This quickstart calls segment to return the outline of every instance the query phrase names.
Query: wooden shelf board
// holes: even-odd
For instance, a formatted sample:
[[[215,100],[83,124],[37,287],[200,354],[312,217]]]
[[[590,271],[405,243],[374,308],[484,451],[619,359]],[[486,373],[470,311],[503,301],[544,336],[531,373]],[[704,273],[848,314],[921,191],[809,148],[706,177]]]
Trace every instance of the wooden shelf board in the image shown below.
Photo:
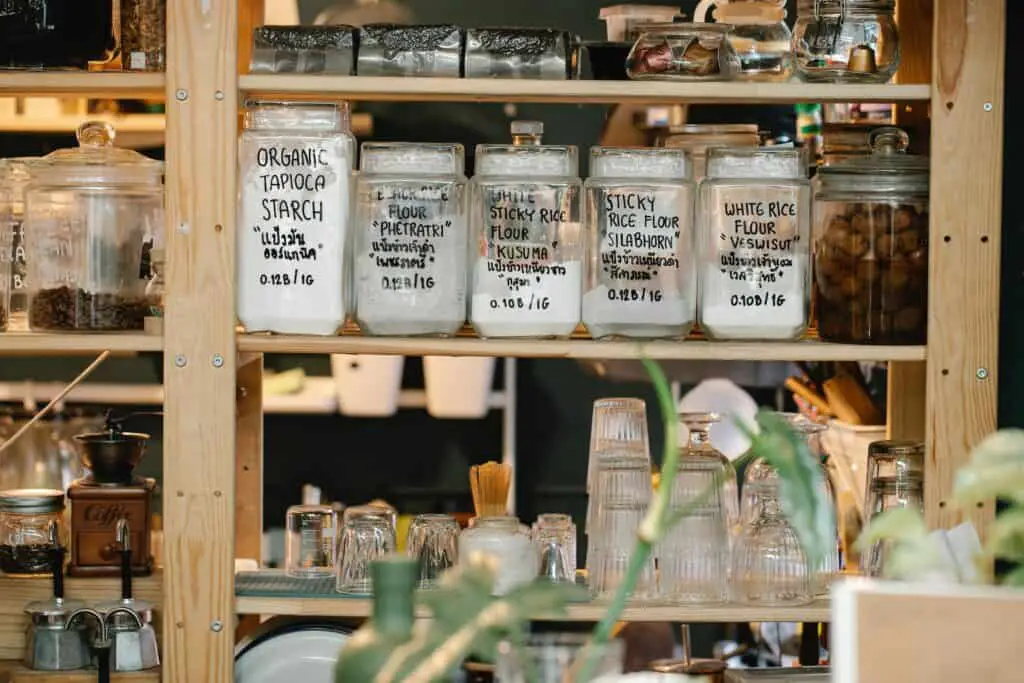
[[[163,347],[163,338],[158,335],[139,333],[106,333],[102,334],[78,333],[61,334],[41,333],[0,333],[0,355],[74,355],[97,354],[105,350],[120,354],[149,351],[161,351]]]
[[[58,672],[50,671],[33,671],[26,668],[19,662],[8,664],[9,668],[8,679],[0,678],[5,683],[90,683],[97,680],[97,672],[93,670],[67,671]],[[111,681],[115,683],[160,683],[161,677],[161,672],[159,667],[150,670],[131,672],[111,672]],[[4,670],[0,663],[0,673]]]
[[[0,70],[0,94],[26,96],[38,95],[51,96],[81,96],[93,98],[139,98],[160,97],[164,95],[165,75],[158,73],[89,72],[83,71],[6,70]]]
[[[166,126],[166,117],[162,114],[93,115],[84,114],[80,115],[63,115],[53,118],[39,118],[23,115],[8,118],[0,117],[0,132],[45,133],[74,133],[82,122],[88,120],[104,121],[113,125],[118,135],[118,140],[123,134],[146,133],[156,133],[163,134]]]
[[[688,102],[739,103],[764,102],[879,102],[928,101],[931,96],[930,84],[842,84],[723,82],[616,81],[558,81],[515,79],[474,79],[406,77],[373,77],[287,74],[250,74],[240,76],[240,88],[251,93],[306,96],[321,99],[332,97],[368,101],[393,101],[406,100],[595,103],[655,103]]]
[[[658,341],[645,343],[580,339],[562,340],[510,340],[467,338],[396,338],[349,335],[326,337],[280,335],[243,335],[238,336],[239,351],[272,353],[339,354],[489,356],[494,357],[541,357],[587,359],[636,359],[644,356],[664,360],[834,361],[843,360],[884,361],[924,361],[926,350],[924,346],[877,346],[833,344],[814,341],[771,343],[686,341],[682,342]]]
[[[830,620],[830,603],[826,598],[805,606],[776,608],[750,607],[738,605],[704,606],[652,605],[627,606],[623,614],[623,621],[671,621],[688,623],[797,621],[826,622]],[[369,599],[355,599],[328,597],[296,598],[252,597],[236,597],[236,613],[241,614],[319,616],[350,618],[365,618],[370,615],[372,604]],[[605,605],[598,603],[569,605],[567,621],[597,622],[606,611]],[[419,611],[418,616],[428,616],[425,612]]]

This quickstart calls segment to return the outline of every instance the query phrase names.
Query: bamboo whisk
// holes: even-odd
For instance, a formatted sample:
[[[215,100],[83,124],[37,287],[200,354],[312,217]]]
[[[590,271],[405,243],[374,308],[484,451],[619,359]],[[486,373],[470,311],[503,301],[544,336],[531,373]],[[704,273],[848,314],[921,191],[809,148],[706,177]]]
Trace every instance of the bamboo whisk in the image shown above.
[[[475,465],[470,468],[470,480],[472,496],[477,517],[494,516],[503,516],[507,514],[507,507],[511,478],[511,466],[491,461],[481,465]]]

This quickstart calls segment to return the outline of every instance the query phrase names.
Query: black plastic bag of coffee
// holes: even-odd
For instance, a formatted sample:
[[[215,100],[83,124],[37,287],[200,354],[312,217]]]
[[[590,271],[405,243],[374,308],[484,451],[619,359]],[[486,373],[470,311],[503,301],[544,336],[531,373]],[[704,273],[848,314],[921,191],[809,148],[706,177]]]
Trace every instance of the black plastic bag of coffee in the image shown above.
[[[355,59],[358,30],[354,27],[346,25],[324,26],[262,26],[253,31],[253,46],[250,68],[250,73],[319,73],[341,75],[355,75]]]
[[[113,5],[111,0],[1,0],[0,5],[0,67],[65,67],[86,68],[89,61],[105,61],[115,45],[113,33]]]
[[[573,78],[577,71],[575,40],[567,31],[538,28],[479,28],[468,30],[466,40],[465,74],[466,78],[514,78],[560,80]]]
[[[360,28],[358,48],[357,73],[361,76],[413,76],[460,77],[465,35],[463,28],[451,25],[424,25],[410,26],[387,24],[369,24]]]

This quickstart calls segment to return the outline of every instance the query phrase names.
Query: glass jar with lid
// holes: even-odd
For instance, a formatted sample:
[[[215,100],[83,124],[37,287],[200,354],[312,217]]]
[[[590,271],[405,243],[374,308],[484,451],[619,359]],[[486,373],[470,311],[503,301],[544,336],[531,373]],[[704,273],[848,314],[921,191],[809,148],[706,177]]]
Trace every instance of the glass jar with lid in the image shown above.
[[[63,491],[47,489],[18,489],[0,492],[0,571],[9,575],[33,575],[46,574],[51,571],[51,551],[53,547],[51,525],[55,525],[56,535],[60,545],[67,547],[64,517],[65,499]]]
[[[796,57],[797,73],[803,80],[815,82],[842,82],[885,83],[894,75],[900,63],[899,31],[895,21],[896,0],[799,0],[793,43]]]
[[[788,79],[792,71],[792,34],[786,23],[786,0],[701,0],[694,12],[695,22],[705,22],[710,7],[715,7],[713,14],[714,21],[733,26],[729,36],[729,42],[739,58],[740,66],[737,78],[742,80],[779,81]]]
[[[0,215],[6,213],[10,225],[11,259],[9,284],[10,298],[7,314],[7,321],[10,329],[21,331],[27,330],[27,260],[24,227],[25,205],[25,192],[30,181],[33,165],[40,161],[37,157],[0,159]],[[0,261],[0,268],[4,267]],[[0,296],[4,296],[0,289]]]
[[[692,224],[694,185],[689,179],[689,163],[686,153],[681,149],[593,147],[591,151],[590,176],[585,184],[585,228],[590,244],[586,285],[582,306],[583,321],[592,337],[682,338],[690,331],[696,315],[696,279]]]
[[[707,152],[712,147],[758,147],[760,140],[757,124],[683,124],[669,127],[664,135],[656,143],[662,146],[685,149],[690,155],[693,168],[692,178],[696,183],[703,179],[706,173]]]
[[[815,301],[819,335],[826,341],[872,344],[922,344],[926,342],[927,324],[929,167],[928,158],[906,154],[909,139],[901,129],[886,127],[871,133],[871,155],[820,168],[816,181],[815,204]]]
[[[146,254],[163,233],[163,205],[162,164],[133,151],[114,147],[115,130],[108,123],[91,121],[82,124],[76,132],[80,147],[55,151],[33,166],[33,177],[26,190],[25,235],[27,246],[29,328],[38,331],[97,331],[142,330],[150,305],[145,292],[149,276]]]
[[[513,145],[479,144],[476,151],[476,172],[472,182],[471,224],[475,250],[470,320],[480,337],[568,337],[580,323],[584,249],[580,218],[580,188],[576,146],[539,144],[544,127],[538,122],[512,122]]]
[[[355,156],[355,141],[349,129],[348,106],[344,103],[300,103],[256,101],[247,104],[244,126],[239,143],[239,201],[237,237],[237,316],[247,331],[333,336],[346,320],[348,299],[344,265],[350,218],[351,175]]]
[[[740,71],[740,61],[728,38],[733,26],[726,24],[680,23],[646,26],[627,57],[626,67],[629,78],[636,80],[732,80]]]
[[[475,517],[471,526],[460,533],[458,541],[458,561],[463,564],[478,553],[490,556],[495,562],[496,572],[493,589],[494,595],[504,595],[514,588],[531,582],[537,578],[539,567],[539,554],[532,540],[530,529],[513,516]]]
[[[458,144],[406,143],[363,143],[360,158],[361,171],[357,183],[354,266],[356,297],[355,317],[364,333],[376,335],[454,335],[465,323],[468,247],[463,146]]]
[[[714,339],[747,340],[784,340],[800,338],[807,326],[811,278],[809,232],[811,209],[809,184],[802,150],[790,148],[714,148],[709,151],[707,175],[700,183],[698,203],[700,277],[699,324],[706,335]]]

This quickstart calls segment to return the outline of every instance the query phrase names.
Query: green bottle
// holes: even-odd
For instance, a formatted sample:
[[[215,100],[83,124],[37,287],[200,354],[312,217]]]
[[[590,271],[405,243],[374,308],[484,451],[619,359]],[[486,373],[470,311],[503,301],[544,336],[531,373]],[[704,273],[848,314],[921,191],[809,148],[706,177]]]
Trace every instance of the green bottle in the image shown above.
[[[414,593],[418,577],[419,564],[415,559],[398,556],[394,556],[372,563],[370,569],[374,591],[372,616],[345,645],[335,668],[335,683],[372,683],[378,673],[394,650],[412,638],[414,619]]]

